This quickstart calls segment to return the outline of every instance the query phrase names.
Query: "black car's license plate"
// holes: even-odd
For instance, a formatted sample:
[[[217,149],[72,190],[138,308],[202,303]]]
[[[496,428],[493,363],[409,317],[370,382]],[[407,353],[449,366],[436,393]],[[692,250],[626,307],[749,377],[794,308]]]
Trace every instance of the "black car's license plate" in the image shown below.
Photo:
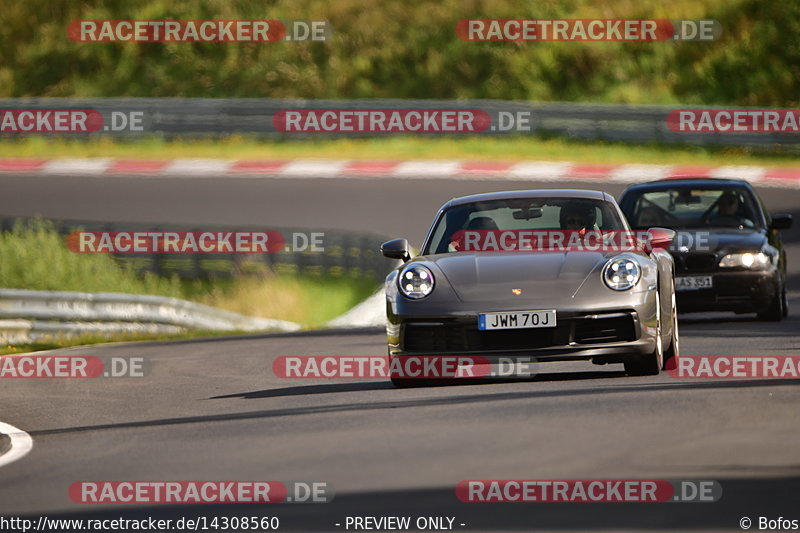
[[[706,289],[712,288],[713,286],[712,276],[691,276],[687,277],[675,277],[675,287],[676,291],[682,291]]]

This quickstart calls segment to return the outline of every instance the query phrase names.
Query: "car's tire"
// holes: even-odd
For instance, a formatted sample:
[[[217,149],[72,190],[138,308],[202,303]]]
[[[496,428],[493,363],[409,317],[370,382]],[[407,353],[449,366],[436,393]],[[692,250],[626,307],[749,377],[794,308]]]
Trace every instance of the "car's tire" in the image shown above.
[[[662,369],[666,369],[669,364],[669,362],[680,355],[680,344],[678,324],[677,314],[676,297],[674,290],[673,289],[671,297],[672,331],[669,348],[664,352]]]
[[[785,288],[780,288],[773,297],[768,307],[764,310],[758,313],[758,319],[764,321],[780,321],[787,316]]]
[[[658,375],[664,363],[664,357],[663,342],[661,338],[662,329],[661,324],[662,319],[661,314],[661,308],[660,291],[656,290],[656,347],[652,353],[645,355],[641,355],[634,359],[624,362],[624,369],[628,375],[635,376]]]
[[[788,318],[789,314],[789,308],[787,296],[785,286],[782,293],[783,305],[783,318]]]

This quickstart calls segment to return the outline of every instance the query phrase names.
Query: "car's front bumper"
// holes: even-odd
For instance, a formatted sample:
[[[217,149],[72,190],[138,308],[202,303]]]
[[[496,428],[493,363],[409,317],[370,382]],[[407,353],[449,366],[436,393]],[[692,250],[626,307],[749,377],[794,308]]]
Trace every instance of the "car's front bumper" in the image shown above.
[[[642,324],[639,313],[634,310],[609,310],[587,313],[557,313],[557,326],[553,328],[536,328],[484,331],[478,330],[478,315],[427,317],[400,317],[396,323],[389,325],[389,351],[392,356],[424,355],[453,355],[480,356],[493,362],[500,360],[533,358],[538,361],[592,360],[596,363],[616,363],[653,352],[655,348],[655,328]]]
[[[699,272],[687,272],[679,274],[675,277],[688,276],[712,276],[712,287],[708,289],[678,291],[676,295],[678,312],[731,311],[739,313],[758,312],[765,310],[772,302],[778,290],[780,283],[780,271],[776,269],[765,271]]]

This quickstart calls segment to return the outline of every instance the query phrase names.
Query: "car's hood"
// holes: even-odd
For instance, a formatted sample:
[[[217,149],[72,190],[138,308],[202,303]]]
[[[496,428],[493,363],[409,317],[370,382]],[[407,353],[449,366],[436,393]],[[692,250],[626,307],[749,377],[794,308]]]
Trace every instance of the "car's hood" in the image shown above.
[[[688,252],[721,252],[754,251],[761,250],[767,240],[764,230],[739,230],[722,228],[718,229],[690,231],[685,230],[679,231],[671,246],[669,251]]]
[[[467,302],[495,300],[500,297],[512,297],[512,290],[522,290],[521,299],[565,297],[572,296],[580,287],[586,278],[599,269],[614,253],[586,252],[554,252],[536,253],[509,252],[505,253],[455,253],[429,256],[425,258],[437,266],[461,300]]]

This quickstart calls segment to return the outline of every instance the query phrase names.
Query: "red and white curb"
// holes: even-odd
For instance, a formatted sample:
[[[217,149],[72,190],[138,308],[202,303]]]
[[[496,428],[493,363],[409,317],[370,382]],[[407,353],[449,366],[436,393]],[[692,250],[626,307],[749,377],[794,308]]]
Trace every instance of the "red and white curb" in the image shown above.
[[[355,160],[321,159],[257,160],[194,159],[153,160],[101,158],[76,159],[72,158],[40,159],[36,158],[0,158],[0,173],[27,173],[35,175],[69,175],[106,177],[135,175],[145,177],[217,177],[222,176],[268,178],[371,178],[379,177],[402,178],[491,179],[539,181],[561,181],[570,180],[631,183],[660,179],[688,177],[703,177],[743,179],[758,185],[794,188],[800,188],[800,167],[720,166],[657,165],[635,164],[597,164],[538,161],[508,162],[450,160]]]

